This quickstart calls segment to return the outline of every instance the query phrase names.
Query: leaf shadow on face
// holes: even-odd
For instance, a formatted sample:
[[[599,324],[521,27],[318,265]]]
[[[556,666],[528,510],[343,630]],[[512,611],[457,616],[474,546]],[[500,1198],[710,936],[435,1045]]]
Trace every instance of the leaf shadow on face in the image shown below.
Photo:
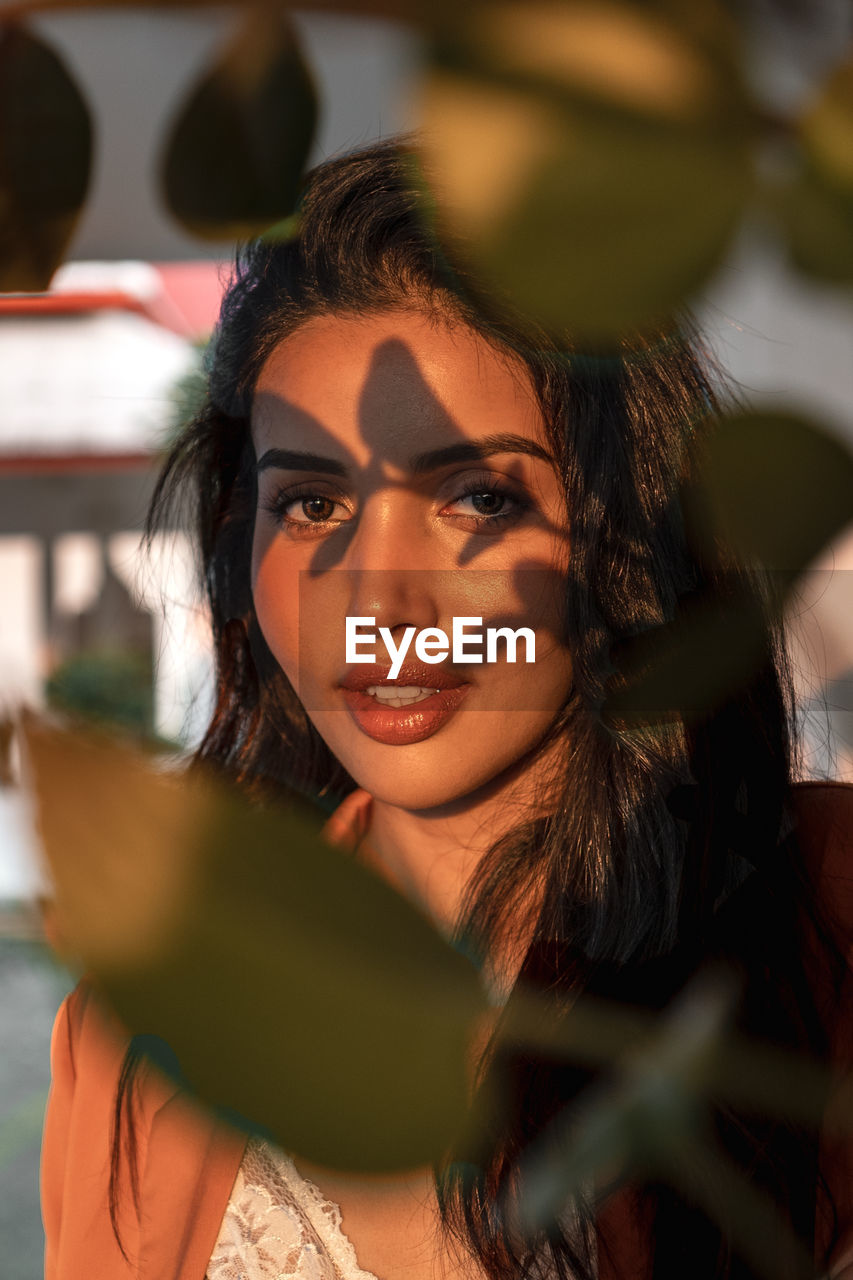
[[[589,654],[595,631],[589,606],[603,610],[599,625],[619,636],[608,652],[594,660],[608,673],[602,693],[601,714],[613,727],[702,718],[748,682],[766,657],[765,629],[804,567],[853,513],[850,454],[818,427],[792,415],[758,413],[726,415],[707,432],[703,425],[698,476],[687,488],[673,483],[674,460],[654,456],[659,444],[623,423],[603,421],[595,445],[599,457],[574,459],[575,470],[584,469],[581,524],[598,519],[600,527],[587,542],[605,548],[619,569],[608,590],[616,601],[623,581],[631,580],[633,618],[619,633],[619,604],[589,593],[603,590],[590,555],[569,555],[564,569],[542,561],[526,560],[514,566],[512,595],[518,603],[495,617],[495,626],[524,626],[546,574],[563,599],[567,623],[578,617],[590,623],[586,637],[569,624],[560,639]],[[397,338],[376,347],[358,402],[358,434],[371,451],[361,477],[366,492],[408,488],[416,499],[416,485],[404,478],[410,462],[379,424],[390,378],[411,386],[414,408],[423,421],[423,437],[464,446],[467,435],[428,385],[412,348]],[[720,564],[719,540],[729,545],[740,562],[773,568],[774,600],[755,594],[755,580],[723,572],[704,586],[688,563]],[[358,516],[324,539],[314,552],[308,572],[316,576],[342,567],[358,525]],[[657,575],[654,545],[669,536],[667,529],[681,530],[685,568],[669,582]],[[479,556],[499,545],[503,536],[469,533],[459,546],[457,568],[476,567]],[[382,563],[396,573],[424,573],[399,546]],[[343,447],[314,419],[310,426],[339,456]],[[611,512],[612,474],[622,475],[619,509]],[[636,475],[661,473],[646,492],[637,487]],[[554,539],[566,539],[567,529],[548,521]],[[572,437],[565,447],[591,448]],[[694,447],[686,432],[682,449]],[[613,620],[603,625],[609,609]]]
[[[260,393],[255,404],[284,408],[287,414],[308,425],[316,444],[311,451],[322,454],[324,444],[328,443],[330,455],[340,458],[352,471],[361,473],[360,483],[368,494],[384,489],[408,490],[416,497],[416,485],[397,474],[407,471],[411,458],[395,448],[393,438],[389,443],[378,424],[390,379],[409,383],[413,409],[423,421],[423,442],[438,436],[442,447],[465,446],[470,438],[432,390],[422,372],[415,351],[401,339],[388,339],[377,345],[359,397],[358,414],[359,437],[370,450],[366,463],[357,465],[351,452],[317,419],[270,392]],[[316,575],[341,566],[358,526],[357,516],[321,542],[315,551],[308,572]],[[459,567],[467,566],[502,537],[499,533],[486,538],[472,533],[463,541],[458,560]],[[400,570],[418,567],[406,563],[406,548],[397,549],[394,567]],[[556,537],[565,535],[565,529],[548,521],[548,527]]]
[[[431,502],[429,464],[438,452],[452,464],[456,452],[460,469],[487,465],[471,447],[479,438],[467,433],[431,387],[420,366],[416,350],[406,342],[393,337],[379,342],[372,355],[357,403],[358,441],[369,450],[366,461],[360,448],[349,447],[316,418],[266,390],[255,405],[258,416],[283,413],[299,444],[320,455],[328,453],[352,471],[352,484],[367,503],[375,493],[410,494],[413,506]],[[349,568],[346,561],[359,534],[361,513],[357,508],[354,516],[319,539],[311,554],[306,576],[316,581],[332,573],[346,574],[352,590],[359,593],[390,584],[384,575],[391,574],[397,587],[402,582],[410,600],[430,592],[437,601],[456,602],[456,614],[488,613],[487,627],[516,629],[531,625],[531,620],[559,613],[564,594],[562,566],[522,552],[507,568],[477,568],[480,557],[513,545],[513,534],[458,532],[451,564],[430,565],[422,546],[408,548],[404,542],[379,535]],[[553,521],[539,504],[536,523],[553,537],[555,557],[561,556],[567,530]],[[310,652],[317,620],[314,614],[300,626],[299,652]],[[501,473],[523,482],[522,469],[508,454],[501,461]],[[476,607],[465,605],[459,570],[469,574]],[[389,416],[389,397],[412,417],[400,421],[398,431]],[[548,620],[546,642],[550,647],[563,641],[560,624]],[[392,630],[401,628],[409,619],[394,617]],[[288,444],[286,429],[276,438],[281,445]],[[501,440],[501,432],[489,432],[490,441]],[[445,548],[438,548],[438,557],[447,556]],[[539,446],[545,448],[544,427]],[[329,612],[328,625],[337,621]],[[342,630],[341,657],[345,654]]]

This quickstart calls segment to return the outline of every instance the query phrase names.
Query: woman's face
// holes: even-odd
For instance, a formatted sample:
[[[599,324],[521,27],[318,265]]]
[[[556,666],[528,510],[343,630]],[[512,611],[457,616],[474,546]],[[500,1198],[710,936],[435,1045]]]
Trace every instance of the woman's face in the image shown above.
[[[469,328],[406,311],[363,316],[333,315],[313,319],[277,346],[262,368],[254,399],[251,430],[258,466],[258,503],[252,557],[252,585],[258,622],[269,648],[287,675],[320,735],[354,780],[378,800],[415,811],[450,804],[511,773],[544,738],[571,689],[571,664],[560,634],[561,573],[568,554],[563,492],[548,453],[541,413],[522,362],[498,353]],[[437,627],[452,641],[454,618],[482,618],[481,626],[469,623],[464,649],[433,664],[416,655],[420,632]],[[501,637],[488,662],[487,629],[528,627],[535,636],[535,661],[520,635],[514,664]],[[349,626],[363,637],[349,656],[373,654],[371,663],[347,661],[347,619],[375,619]],[[440,636],[421,636],[422,655],[441,656]],[[395,649],[402,655],[396,678],[390,677]]]

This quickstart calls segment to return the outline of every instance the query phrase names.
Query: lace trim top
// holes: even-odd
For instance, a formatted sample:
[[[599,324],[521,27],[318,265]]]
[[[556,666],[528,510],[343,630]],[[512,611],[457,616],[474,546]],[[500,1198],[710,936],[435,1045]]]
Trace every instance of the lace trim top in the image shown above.
[[[340,1206],[325,1199],[317,1186],[299,1173],[291,1159],[274,1146],[257,1138],[249,1140],[205,1275],[205,1280],[378,1280],[375,1274],[360,1268],[353,1245],[343,1230]],[[531,1280],[554,1280],[551,1268],[536,1265],[530,1273]]]
[[[342,1229],[340,1207],[324,1198],[316,1185],[302,1177],[289,1157],[265,1141],[249,1140],[205,1275],[207,1280],[375,1280],[376,1276],[359,1267],[353,1246]]]

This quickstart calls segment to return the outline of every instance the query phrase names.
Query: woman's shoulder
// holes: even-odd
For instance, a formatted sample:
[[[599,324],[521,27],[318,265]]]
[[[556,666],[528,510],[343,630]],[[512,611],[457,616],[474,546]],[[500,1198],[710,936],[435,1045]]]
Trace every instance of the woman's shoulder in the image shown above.
[[[80,1274],[159,1275],[158,1265],[181,1279],[203,1275],[246,1140],[192,1102],[176,1083],[146,1065],[131,1091],[132,1144],[122,1144],[120,1190],[114,1208],[121,1239],[131,1259],[146,1259],[139,1273],[119,1248],[109,1207],[117,1102],[131,1036],[99,998],[92,985],[83,980],[63,1002],[54,1025],[51,1053],[52,1082],[45,1118],[41,1167],[42,1210],[46,1234],[46,1280],[75,1280]],[[175,1240],[181,1241],[181,1268],[176,1265]]]
[[[110,1272],[118,1278],[126,1274],[125,1263],[115,1239],[109,1209],[109,1152],[118,1083],[128,1039],[100,1005],[90,984],[83,980],[62,1003],[55,1020],[51,1045],[51,1084],[44,1124],[40,1172],[42,1213],[46,1239],[45,1280],[70,1280],[79,1265],[89,1266],[93,1274]]]
[[[105,1105],[105,1098],[114,1094],[118,1087],[131,1036],[88,979],[83,978],[60,1005],[54,1024],[51,1041],[51,1067],[53,1088],[72,1087],[77,1110],[86,1103],[96,1109]],[[141,1112],[151,1116],[177,1092],[178,1086],[160,1073],[146,1072],[145,1087],[138,1092]]]
[[[94,1124],[107,1115],[110,1098],[115,1099],[130,1036],[100,999],[91,983],[84,978],[61,1003],[55,1019],[51,1040],[51,1089],[45,1127],[45,1147],[49,1146],[52,1124],[58,1123],[60,1111],[64,1122],[82,1124],[81,1117],[88,1116]]]
[[[349,794],[337,807],[327,820],[322,833],[329,843],[350,852],[354,852],[369,832],[372,810],[372,798],[369,793],[361,789],[356,789]]]

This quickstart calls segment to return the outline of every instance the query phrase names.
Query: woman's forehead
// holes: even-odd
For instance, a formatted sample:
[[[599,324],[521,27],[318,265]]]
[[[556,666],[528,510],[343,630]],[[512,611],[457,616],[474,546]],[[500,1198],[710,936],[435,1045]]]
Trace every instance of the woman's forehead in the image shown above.
[[[319,435],[340,442],[354,458],[381,445],[409,449],[508,432],[541,441],[544,435],[541,412],[524,366],[518,359],[498,352],[464,323],[447,324],[417,312],[402,311],[363,316],[324,316],[313,319],[277,346],[263,366],[256,385],[252,416],[253,437],[257,453],[280,443],[284,436],[292,447],[310,447]]]

